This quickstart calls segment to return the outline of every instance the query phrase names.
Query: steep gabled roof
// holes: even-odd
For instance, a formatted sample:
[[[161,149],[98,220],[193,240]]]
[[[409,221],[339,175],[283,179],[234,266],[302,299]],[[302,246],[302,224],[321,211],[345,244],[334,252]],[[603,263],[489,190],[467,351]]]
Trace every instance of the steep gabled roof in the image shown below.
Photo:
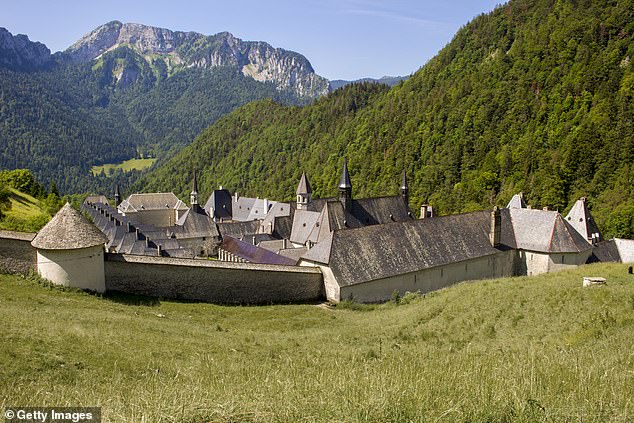
[[[302,259],[309,261],[327,265],[330,260],[330,256],[333,238],[333,232],[331,232],[326,235],[324,239],[316,244],[309,250],[301,256],[301,260]]]
[[[194,208],[192,207],[183,214],[176,224],[182,228],[182,232],[178,238],[218,237],[219,233],[215,223],[205,212],[202,208]]]
[[[124,213],[141,211],[146,210],[173,209],[181,211],[187,210],[188,208],[176,195],[170,192],[171,193],[138,193],[130,195],[126,200],[122,201],[118,208]]]
[[[518,249],[528,250],[547,253],[572,253],[585,251],[593,247],[570,225],[564,220],[558,212],[532,209],[523,209],[514,208],[509,209]]]
[[[340,286],[351,285],[477,258],[495,254],[501,249],[512,248],[514,244],[513,233],[511,226],[503,222],[509,220],[507,211],[503,210],[501,246],[497,249],[490,244],[489,235],[491,220],[489,211],[478,212],[364,227],[358,229],[340,230],[334,231],[330,251],[328,263]],[[318,244],[305,255],[303,259],[324,263],[328,251],[328,242],[323,245]]]
[[[227,189],[218,189],[218,190],[214,190],[205,204],[204,209],[212,218],[221,219],[232,219],[232,195]]]
[[[321,214],[320,213],[306,210],[296,210],[294,214],[292,229],[290,240],[291,242],[299,244],[305,244],[309,239],[311,233],[318,222]]]
[[[247,221],[243,222],[224,222],[216,223],[221,236],[224,238],[226,236],[230,236],[234,238],[239,238],[244,237],[258,233],[258,230],[260,226],[260,221]]]
[[[41,249],[57,250],[86,248],[106,243],[108,241],[105,235],[85,218],[67,202],[35,237],[31,243],[33,247]]]
[[[361,224],[366,225],[383,224],[387,223],[411,220],[409,209],[402,196],[387,196],[385,197],[378,197],[353,200],[351,213]]]
[[[87,196],[84,201],[85,202],[93,204],[99,203],[102,204],[109,205],[109,203],[107,199],[104,195],[90,195],[92,196]]]
[[[599,242],[603,240],[601,233],[595,221],[587,207],[586,198],[582,196],[581,200],[577,200],[568,214],[565,219],[573,228],[587,240],[590,241],[595,240],[595,242]]]
[[[525,208],[527,207],[523,197],[523,193],[521,192],[519,193],[514,195],[509,202],[506,207],[507,208]]]

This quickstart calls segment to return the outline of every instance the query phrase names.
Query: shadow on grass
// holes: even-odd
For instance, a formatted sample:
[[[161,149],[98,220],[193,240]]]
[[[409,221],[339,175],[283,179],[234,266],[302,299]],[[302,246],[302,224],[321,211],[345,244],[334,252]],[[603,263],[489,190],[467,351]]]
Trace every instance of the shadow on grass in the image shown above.
[[[142,306],[155,307],[160,306],[161,302],[160,302],[159,298],[149,296],[133,294],[126,293],[117,291],[109,291],[103,294],[103,299],[111,301],[120,304],[134,306]]]

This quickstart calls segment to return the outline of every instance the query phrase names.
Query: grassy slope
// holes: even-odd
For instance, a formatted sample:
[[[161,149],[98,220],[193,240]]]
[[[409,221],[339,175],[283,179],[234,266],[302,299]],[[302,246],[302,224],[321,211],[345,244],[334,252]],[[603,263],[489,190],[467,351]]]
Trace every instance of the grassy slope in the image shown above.
[[[29,232],[33,232],[38,230],[47,223],[51,217],[41,208],[40,201],[29,195],[21,192],[12,188],[8,188],[11,193],[10,199],[11,207],[5,211],[6,216],[0,222],[0,229],[15,230]]]
[[[379,421],[410,420],[469,421],[581,421],[625,421],[634,417],[634,278],[626,274],[626,265],[590,265],[573,271],[530,278],[515,278],[461,284],[400,306],[392,304],[352,309],[327,309],[311,305],[235,307],[123,298],[100,298],[83,293],[46,288],[17,276],[0,276],[0,408],[10,404],[53,405],[102,405],[108,421],[207,421],[230,420]],[[600,275],[609,278],[607,287],[581,288],[582,275]]]
[[[146,159],[130,159],[117,164],[106,164],[99,166],[94,166],[90,169],[93,175],[97,175],[103,170],[108,176],[108,172],[112,169],[112,171],[119,169],[125,172],[132,170],[142,170],[150,167],[157,159],[153,158]]]

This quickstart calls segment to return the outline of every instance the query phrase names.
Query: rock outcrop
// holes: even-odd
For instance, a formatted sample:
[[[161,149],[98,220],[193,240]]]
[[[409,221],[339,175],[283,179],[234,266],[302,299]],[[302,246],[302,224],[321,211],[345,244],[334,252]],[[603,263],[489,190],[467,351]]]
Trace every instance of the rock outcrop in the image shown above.
[[[4,28],[0,28],[0,67],[4,67],[16,70],[35,70],[47,66],[51,61],[51,52],[44,44],[30,41],[26,35],[12,35],[9,31]]]
[[[209,36],[193,32],[181,32],[138,24],[113,21],[99,27],[82,38],[66,50],[65,56],[74,62],[87,62],[97,59],[105,53],[123,46],[131,48],[149,61],[155,61],[157,56],[163,60],[172,74],[183,68],[199,68],[208,69],[219,66],[229,66],[238,68],[243,74],[259,81],[274,83],[279,90],[290,90],[300,97],[316,97],[327,93],[329,89],[329,81],[315,73],[309,61],[301,54],[272,47],[268,43],[244,41],[227,32]]]

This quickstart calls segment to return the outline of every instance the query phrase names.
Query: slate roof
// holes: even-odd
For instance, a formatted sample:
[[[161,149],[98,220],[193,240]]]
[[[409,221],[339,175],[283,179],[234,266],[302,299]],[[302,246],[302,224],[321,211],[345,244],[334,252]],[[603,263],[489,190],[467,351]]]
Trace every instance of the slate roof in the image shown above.
[[[464,214],[370,226],[354,229],[333,231],[332,242],[319,243],[302,258],[320,263],[326,263],[325,257],[329,254],[328,263],[340,286],[346,286],[468,260],[494,254],[504,249],[512,248],[515,243],[511,225],[502,223],[501,247],[497,249],[491,246],[489,239],[490,221],[490,211],[484,211]],[[502,211],[502,221],[509,221],[508,212]]]
[[[219,233],[216,224],[205,212],[201,207],[193,207],[186,211],[177,222],[178,226],[182,227],[182,232],[180,238],[215,237],[219,237]]]
[[[296,260],[279,255],[263,248],[258,247],[251,244],[234,238],[229,236],[224,237],[220,247],[221,248],[238,256],[251,263],[285,265],[296,265]]]
[[[295,210],[290,239],[291,242],[304,245],[308,241],[312,232],[319,220],[321,213],[307,210]]]
[[[568,214],[565,219],[573,228],[587,240],[590,241],[595,240],[595,242],[599,242],[603,240],[601,233],[595,221],[587,207],[586,198],[582,196],[581,200],[577,200]]]
[[[389,196],[385,197],[381,197],[352,200],[352,214],[362,225],[380,224],[411,220],[410,212],[407,205],[401,196]]]
[[[327,234],[323,240],[315,245],[309,250],[304,254],[300,257],[303,259],[314,262],[327,265],[329,263],[333,237],[333,232]]]
[[[230,236],[234,238],[238,238],[245,237],[258,233],[258,229],[260,225],[260,221],[246,221],[244,222],[221,222],[217,223],[217,227],[221,237]]]
[[[85,248],[107,243],[107,240],[104,234],[96,227],[92,224],[68,203],[66,203],[47,224],[40,230],[31,243],[33,247],[41,249],[58,250]]]
[[[138,193],[130,195],[128,198],[122,201],[118,208],[125,213],[146,210],[171,209],[182,211],[189,209],[176,195],[170,192],[171,193]]]
[[[90,203],[99,203],[107,205],[109,205],[109,203],[107,199],[104,195],[90,195],[92,196],[87,196],[84,201]]]
[[[306,176],[305,172],[303,172],[297,189],[296,194],[300,195],[301,194],[308,194],[312,193],[312,190],[309,182]]]
[[[588,260],[588,263],[603,262],[621,262],[621,256],[615,241],[613,239],[608,241],[603,241],[596,244],[594,246],[592,254]]]
[[[507,208],[525,208],[527,207],[525,202],[523,198],[523,193],[521,192],[519,193],[514,195],[509,202],[506,207]]]
[[[205,204],[204,209],[211,217],[217,219],[230,220],[232,217],[232,195],[227,189],[220,189],[218,190],[214,190]]]
[[[269,211],[276,202],[265,199],[244,197],[240,197],[236,200],[235,195],[232,199],[232,219],[236,221],[247,221],[264,219]]]
[[[558,212],[532,209],[511,208],[506,210],[510,213],[518,249],[549,253],[574,253],[588,250],[593,247],[569,224],[568,224]]]

